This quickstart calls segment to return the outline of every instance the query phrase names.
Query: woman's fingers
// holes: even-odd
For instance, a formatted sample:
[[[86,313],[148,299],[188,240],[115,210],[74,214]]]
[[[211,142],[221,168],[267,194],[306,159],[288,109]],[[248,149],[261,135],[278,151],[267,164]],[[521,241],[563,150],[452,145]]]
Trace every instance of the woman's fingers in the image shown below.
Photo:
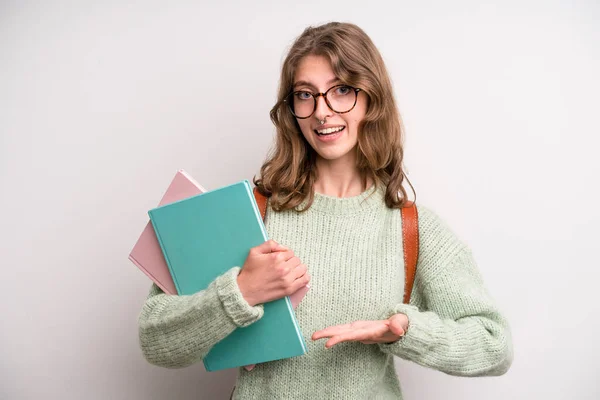
[[[295,279],[298,279],[305,275],[307,272],[307,266],[303,264],[300,264],[294,268],[291,273],[292,273]]]
[[[338,335],[334,336],[326,342],[325,347],[329,348],[333,346],[342,342],[351,341],[357,341],[368,340],[372,339],[372,333],[365,329],[359,329],[347,331]]]
[[[322,330],[317,331],[313,333],[312,338],[314,340],[316,340],[327,337],[332,337],[332,336],[341,334],[349,330],[350,328],[350,324],[346,324],[342,325],[339,325],[326,328]]]
[[[389,323],[385,321],[359,321],[349,324],[333,326],[313,333],[312,339],[317,340],[323,338],[329,338],[325,345],[327,349],[339,343],[349,341],[359,341],[366,344],[370,344],[384,342],[388,342],[397,339],[394,335],[390,336]]]
[[[253,250],[259,254],[265,254],[278,251],[283,251],[288,249],[286,247],[281,245],[275,241],[271,239],[270,239],[255,247]],[[252,248],[251,251],[253,251]]]

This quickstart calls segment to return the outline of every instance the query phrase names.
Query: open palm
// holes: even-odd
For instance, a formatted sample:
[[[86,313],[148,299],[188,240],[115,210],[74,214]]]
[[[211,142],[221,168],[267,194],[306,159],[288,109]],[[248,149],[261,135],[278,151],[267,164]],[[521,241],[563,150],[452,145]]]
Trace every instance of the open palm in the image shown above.
[[[341,342],[354,341],[358,341],[365,344],[384,343],[389,343],[397,340],[405,334],[408,324],[408,318],[403,314],[396,314],[386,320],[377,320],[357,321],[347,324],[339,325],[330,327],[314,332],[312,336],[312,340],[316,340],[324,338],[329,338],[325,345],[327,349]]]

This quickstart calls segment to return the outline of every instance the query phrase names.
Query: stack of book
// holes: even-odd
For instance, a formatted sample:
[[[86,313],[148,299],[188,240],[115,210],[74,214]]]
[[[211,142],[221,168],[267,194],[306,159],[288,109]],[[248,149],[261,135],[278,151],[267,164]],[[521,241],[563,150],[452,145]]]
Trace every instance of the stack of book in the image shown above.
[[[148,211],[150,219],[129,255],[130,260],[168,295],[191,295],[205,289],[219,276],[235,266],[242,267],[250,249],[268,240],[267,233],[249,182],[245,180],[213,190],[207,191],[183,170],[178,170],[158,206]],[[207,371],[214,371],[298,356],[306,353],[306,344],[294,313],[294,309],[307,291],[306,287],[295,294],[264,304],[264,314],[261,319],[247,327],[238,328],[211,349],[202,361]]]

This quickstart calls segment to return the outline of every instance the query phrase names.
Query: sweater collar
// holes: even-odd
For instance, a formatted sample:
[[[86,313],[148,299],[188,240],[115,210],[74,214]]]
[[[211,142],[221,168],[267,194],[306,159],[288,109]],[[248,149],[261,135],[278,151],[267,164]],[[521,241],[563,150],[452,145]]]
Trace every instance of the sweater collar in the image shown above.
[[[385,192],[383,186],[377,188],[373,185],[356,196],[339,198],[340,197],[331,196],[315,192],[314,196],[314,200],[309,210],[315,210],[329,214],[336,215],[347,215],[359,213],[375,207],[380,206],[384,199]],[[301,210],[305,208],[308,203],[308,199],[305,199],[302,203],[297,206],[296,210]]]

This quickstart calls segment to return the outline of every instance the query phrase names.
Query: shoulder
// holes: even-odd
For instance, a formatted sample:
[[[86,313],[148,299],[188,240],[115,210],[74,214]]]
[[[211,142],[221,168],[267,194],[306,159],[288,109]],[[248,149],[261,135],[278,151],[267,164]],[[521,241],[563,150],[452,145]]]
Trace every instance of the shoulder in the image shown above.
[[[418,204],[417,205],[419,232],[420,240],[430,244],[436,243],[441,246],[443,246],[445,250],[451,250],[455,247],[465,247],[466,245],[457,235],[456,233],[440,215],[430,207]]]
[[[419,245],[418,268],[424,279],[428,280],[430,273],[434,273],[438,268],[451,262],[462,254],[470,253],[469,247],[457,234],[439,214],[429,207],[417,204],[419,233]]]

